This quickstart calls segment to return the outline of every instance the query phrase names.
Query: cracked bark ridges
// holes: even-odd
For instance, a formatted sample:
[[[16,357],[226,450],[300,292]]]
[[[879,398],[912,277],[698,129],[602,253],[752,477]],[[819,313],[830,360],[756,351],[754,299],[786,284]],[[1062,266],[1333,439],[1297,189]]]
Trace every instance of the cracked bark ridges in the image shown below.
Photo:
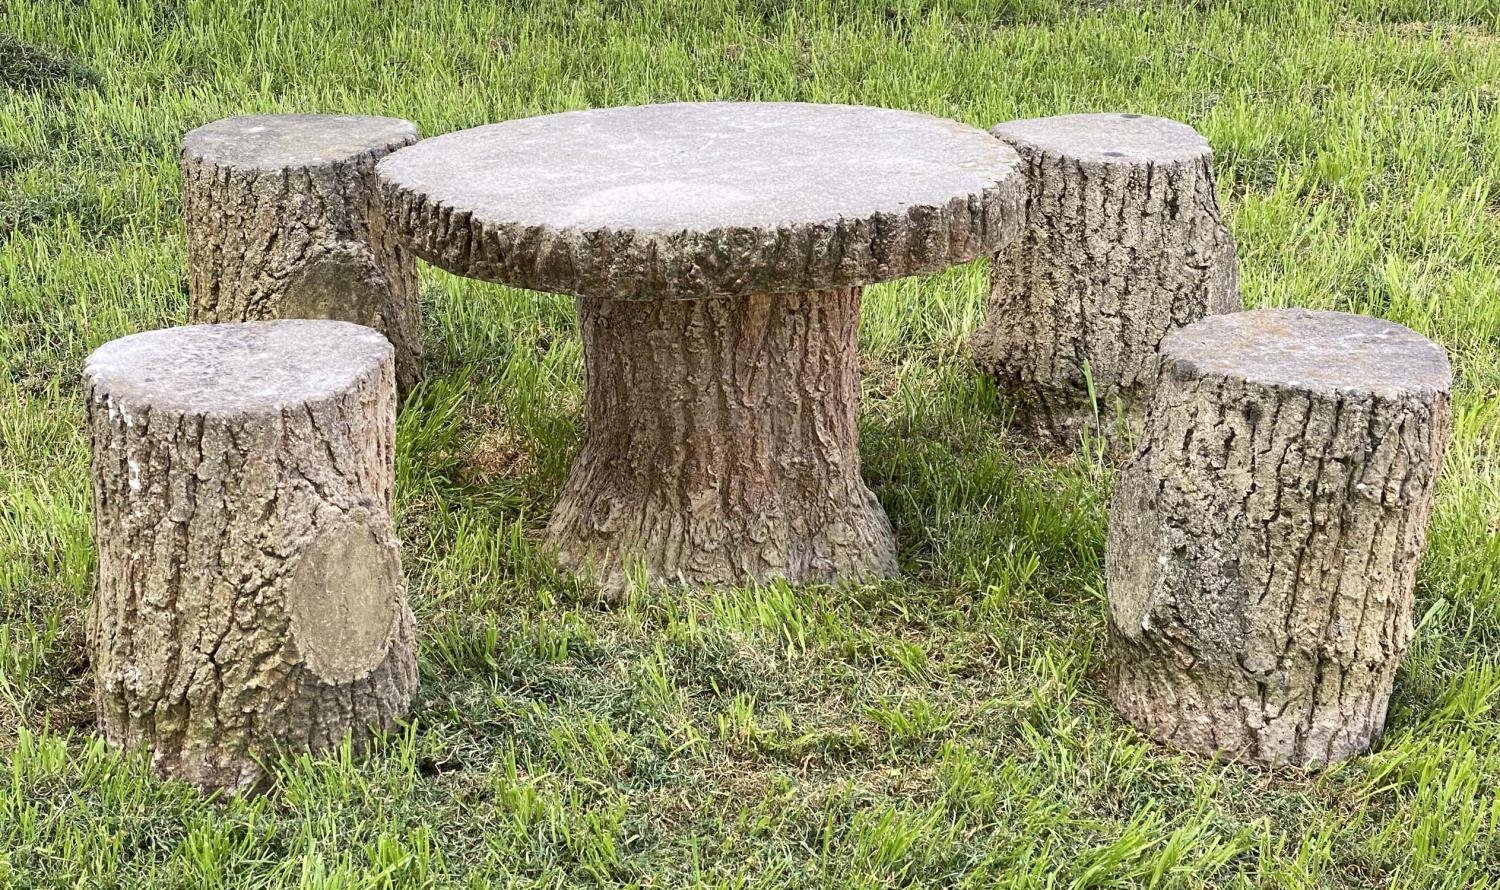
[[[88,625],[99,721],[107,742],[123,748],[146,747],[156,774],[210,789],[253,790],[265,779],[257,759],[277,751],[334,750],[351,734],[356,751],[368,744],[368,729],[392,729],[411,701],[417,685],[414,632],[390,516],[395,408],[394,369],[388,354],[344,390],[316,401],[269,410],[205,411],[154,408],[147,400],[115,398],[106,383],[85,374],[98,571]],[[343,562],[356,544],[360,564],[339,566],[340,582],[327,584],[299,572],[318,559]],[[349,638],[372,644],[351,652]],[[362,607],[360,614],[344,614],[350,604]]]
[[[649,581],[736,585],[782,577],[798,584],[890,576],[896,571],[894,534],[884,512],[861,478],[858,445],[858,361],[856,333],[861,290],[849,289],[699,301],[626,301],[578,298],[588,387],[586,440],[547,531],[562,564],[592,576],[609,596],[624,588],[633,561],[643,565]]]
[[[1241,308],[1234,241],[1222,221],[1215,192],[1211,155],[1206,146],[1198,157],[1175,156],[1164,159],[1075,157],[1014,138],[1008,140],[1024,161],[1029,186],[1024,233],[994,256],[987,319],[970,342],[976,359],[1016,407],[1018,425],[1029,434],[1064,447],[1075,447],[1086,428],[1114,438],[1122,407],[1127,431],[1137,433],[1153,379],[1156,348],[1166,333],[1208,315],[1236,311]]]
[[[741,227],[670,233],[631,230],[589,230],[486,222],[391,181],[383,180],[384,202],[392,228],[407,233],[416,255],[456,274],[540,291],[628,300],[707,298],[839,289],[939,270],[988,254],[1017,235],[1025,186],[1018,177],[1010,177],[985,190],[938,206],[914,205],[899,213],[772,227]]]
[[[316,144],[308,144],[308,162],[276,169],[234,163],[194,147],[190,135],[179,155],[186,236],[190,320],[195,323],[235,322],[281,318],[328,318],[359,323],[383,332],[395,347],[398,390],[403,396],[422,379],[421,319],[415,258],[386,223],[373,168],[381,158],[420,139],[413,126],[409,137],[375,141],[368,149],[328,159]]]
[[[1175,748],[1270,765],[1317,767],[1367,751],[1382,733],[1395,673],[1412,636],[1413,589],[1450,419],[1448,383],[1370,390],[1313,387],[1214,373],[1173,358],[1168,348],[1137,455],[1121,475],[1111,510],[1106,568],[1109,596],[1108,686],[1115,709],[1146,734]]]

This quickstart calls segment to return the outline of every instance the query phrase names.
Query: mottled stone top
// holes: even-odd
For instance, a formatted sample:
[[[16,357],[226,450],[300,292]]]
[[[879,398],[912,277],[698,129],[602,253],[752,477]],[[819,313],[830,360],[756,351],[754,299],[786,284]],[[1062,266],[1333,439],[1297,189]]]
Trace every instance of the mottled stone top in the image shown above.
[[[680,103],[572,112],[517,120],[439,136],[393,154],[378,165],[390,218],[422,257],[457,274],[539,290],[634,299],[726,296],[852,286],[941,269],[991,252],[1018,231],[1024,185],[1016,153],[1001,142],[970,126],[917,113],[868,107],[785,103]]]
[[[321,401],[348,391],[355,383],[391,360],[393,350],[387,338],[368,327],[332,320],[281,320],[175,327],[138,333],[104,344],[87,357],[84,372],[85,385],[108,395],[111,406],[131,412],[147,409],[211,415],[251,414]]]
[[[408,121],[384,117],[316,114],[272,114],[228,118],[207,124],[191,131],[184,137],[182,151],[184,156],[227,167],[268,171],[316,166],[346,161],[359,154],[373,152],[385,153],[418,140],[421,136],[416,126]]]
[[[1192,159],[1211,154],[1209,142],[1190,126],[1173,120],[1130,113],[1104,113],[1100,114],[1077,114],[1006,122],[992,128],[991,134],[1014,146],[1031,146],[1049,154],[1104,163],[1163,162]]]
[[[1451,387],[1451,370],[1445,351],[1427,338],[1401,325],[1373,317],[1329,311],[1298,309],[1261,309],[1213,316],[1167,334],[1160,346],[1170,372],[1173,363],[1192,373],[1243,379],[1262,384],[1316,392],[1359,392],[1390,396],[1419,392],[1448,391]]]

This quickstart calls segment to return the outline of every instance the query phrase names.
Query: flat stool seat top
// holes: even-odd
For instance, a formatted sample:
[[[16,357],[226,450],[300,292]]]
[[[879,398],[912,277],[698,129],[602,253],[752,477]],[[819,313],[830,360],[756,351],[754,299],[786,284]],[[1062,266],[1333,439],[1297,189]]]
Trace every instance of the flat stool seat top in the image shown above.
[[[1029,146],[1047,153],[1080,160],[1106,164],[1164,163],[1193,160],[1211,155],[1212,151],[1208,140],[1188,125],[1169,119],[1130,113],[1085,113],[1011,121],[994,126],[989,132],[1010,144]]]
[[[390,220],[420,256],[457,274],[544,291],[636,299],[732,296],[853,286],[931,271],[979,257],[1009,240],[1019,226],[1024,187],[1019,158],[1011,148],[977,128],[917,113],[861,106],[725,102],[664,104],[570,112],[511,121],[433,137],[385,158],[378,167]]]
[[[1174,365],[1196,374],[1242,380],[1269,386],[1322,394],[1359,393],[1390,397],[1450,389],[1451,369],[1444,349],[1405,326],[1377,318],[1340,312],[1302,309],[1261,309],[1213,316],[1170,333],[1162,340],[1161,351],[1171,373]]]
[[[192,130],[184,137],[182,152],[193,159],[207,161],[219,166],[267,172],[316,167],[345,162],[358,155],[376,152],[384,153],[415,141],[421,134],[409,121],[386,117],[298,113],[242,116],[215,121]]]
[[[185,326],[141,332],[106,343],[87,357],[84,374],[86,385],[107,395],[111,405],[125,411],[156,410],[195,415],[253,415],[306,405],[339,396],[392,360],[392,346],[384,336],[369,328],[343,321],[290,319],[284,320]]]

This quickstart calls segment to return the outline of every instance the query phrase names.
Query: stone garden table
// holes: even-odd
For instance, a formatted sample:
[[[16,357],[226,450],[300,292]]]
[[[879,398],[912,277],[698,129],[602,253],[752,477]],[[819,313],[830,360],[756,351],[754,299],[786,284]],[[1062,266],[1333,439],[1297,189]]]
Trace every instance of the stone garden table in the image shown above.
[[[387,218],[420,257],[461,276],[577,297],[586,373],[586,435],[546,534],[561,563],[617,593],[635,570],[654,582],[739,583],[782,577],[801,583],[888,576],[896,571],[895,542],[888,518],[861,478],[858,445],[858,313],[863,285],[942,269],[995,251],[1019,232],[1025,185],[1017,154],[1000,140],[969,126],[916,113],[867,107],[782,103],[682,103],[573,112],[523,119],[438,136],[400,150],[378,164]]]

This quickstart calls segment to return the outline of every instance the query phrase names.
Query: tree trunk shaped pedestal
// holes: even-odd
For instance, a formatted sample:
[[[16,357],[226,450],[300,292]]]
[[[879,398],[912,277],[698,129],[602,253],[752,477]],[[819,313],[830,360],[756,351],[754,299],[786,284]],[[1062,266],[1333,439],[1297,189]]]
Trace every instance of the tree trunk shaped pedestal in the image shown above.
[[[395,348],[398,391],[406,393],[422,378],[421,324],[415,261],[400,241],[389,236],[380,208],[373,169],[379,159],[420,139],[416,126],[404,120],[362,116],[287,114],[229,118],[188,132],[180,153],[187,246],[190,321],[199,324],[290,318],[338,319],[372,327],[386,335]]]
[[[1119,433],[1137,434],[1155,372],[1157,346],[1166,333],[1208,315],[1240,310],[1234,242],[1222,223],[1215,193],[1211,148],[1191,127],[1169,120],[1129,114],[1086,114],[1009,122],[991,132],[1015,148],[1025,163],[1029,190],[1025,232],[994,256],[987,320],[971,339],[974,355],[1017,409],[1017,422],[1030,434],[1061,447],[1076,447],[1085,429],[1120,442]]]
[[[1303,310],[1260,310],[1210,318],[1165,337],[1162,367],[1138,451],[1120,478],[1110,514],[1106,567],[1109,603],[1109,693],[1117,711],[1147,734],[1175,748],[1273,765],[1317,767],[1366,751],[1381,735],[1395,672],[1411,638],[1413,589],[1449,423],[1450,370],[1442,349],[1404,327],[1369,317]]]
[[[933,271],[992,252],[1018,232],[1024,186],[1015,152],[980,130],[918,114],[870,108],[783,103],[686,103],[568,113],[505,123],[430,139],[379,164],[390,221],[419,255],[457,274],[577,297],[586,373],[586,436],[546,535],[559,560],[615,595],[633,578],[698,585],[754,583],[780,577],[802,583],[885,577],[897,572],[894,531],[863,479],[858,448],[858,317],[861,289],[867,283]]]
[[[395,404],[393,352],[385,337],[370,329],[342,322],[290,320],[177,328],[132,335],[99,348],[85,365],[99,574],[89,624],[100,724],[110,744],[149,749],[156,773],[207,789],[252,790],[264,776],[257,759],[278,749],[325,751],[352,735],[356,749],[363,747],[370,728],[391,729],[416,690],[414,634],[391,517]]]
[[[776,577],[799,579],[858,578],[895,571],[894,536],[886,516],[860,475],[857,408],[859,287],[839,290],[712,300],[632,301],[579,298],[588,387],[586,410],[587,439],[547,532],[563,562],[613,578],[628,570],[630,557],[693,583]],[[629,555],[614,541],[630,540]]]

